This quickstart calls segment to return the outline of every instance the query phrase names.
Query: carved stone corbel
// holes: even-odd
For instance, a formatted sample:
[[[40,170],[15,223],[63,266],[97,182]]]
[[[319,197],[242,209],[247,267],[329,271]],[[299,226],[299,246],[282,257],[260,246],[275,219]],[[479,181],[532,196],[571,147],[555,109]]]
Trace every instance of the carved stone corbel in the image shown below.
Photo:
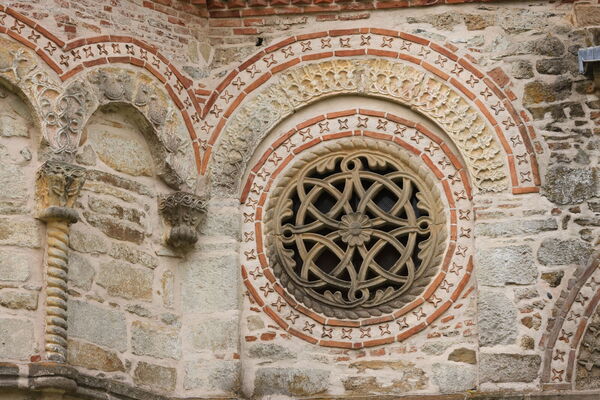
[[[204,199],[190,193],[179,191],[159,198],[159,211],[167,223],[170,227],[166,237],[167,243],[173,247],[182,249],[191,246],[197,241],[198,237],[196,229],[200,221],[201,216],[206,212],[206,205]]]
[[[47,242],[46,297],[45,319],[46,323],[45,332],[45,354],[47,360],[58,362],[65,362],[67,354],[67,281],[68,267],[69,225],[78,221],[78,213],[72,208],[85,180],[85,170],[81,167],[58,161],[47,161],[39,168],[36,179],[36,193],[38,209],[37,217],[47,223]]]

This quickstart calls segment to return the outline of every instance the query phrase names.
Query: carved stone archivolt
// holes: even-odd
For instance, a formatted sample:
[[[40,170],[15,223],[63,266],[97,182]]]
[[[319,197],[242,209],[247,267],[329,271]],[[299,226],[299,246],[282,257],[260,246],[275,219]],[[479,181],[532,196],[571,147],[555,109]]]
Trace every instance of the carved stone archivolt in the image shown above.
[[[0,40],[0,76],[23,91],[41,128],[44,144],[48,147],[53,158],[68,162],[72,162],[77,151],[82,131],[89,118],[99,107],[114,103],[128,104],[139,112],[146,124],[144,131],[149,132],[152,137],[147,138],[158,166],[157,173],[172,189],[194,191],[197,177],[195,154],[184,123],[177,107],[169,97],[162,85],[145,73],[128,69],[114,67],[91,70],[80,74],[63,84],[55,78],[53,73],[47,69],[35,53],[12,41]]]
[[[269,256],[273,270],[284,286],[296,299],[310,308],[329,316],[345,319],[359,318],[388,313],[400,308],[422,291],[437,270],[441,255],[445,248],[445,221],[442,202],[428,173],[395,146],[365,139],[354,138],[341,141],[306,155],[294,163],[273,193],[268,207],[266,224]]]
[[[85,180],[85,170],[80,167],[58,161],[47,161],[38,169],[36,184],[36,194],[38,202],[38,217],[47,223],[47,254],[46,285],[45,352],[47,361],[65,362],[67,355],[67,288],[69,237],[69,225],[78,221],[78,215],[73,206]]]
[[[176,248],[186,248],[194,244],[198,240],[197,228],[202,216],[206,211],[206,204],[203,198],[186,192],[176,192],[160,198],[159,203],[159,211],[169,226],[166,240],[168,244]]]
[[[507,167],[499,144],[495,138],[492,128],[486,123],[484,116],[451,87],[425,71],[406,63],[381,59],[351,59],[347,60],[335,60],[303,66],[283,73],[278,81],[247,102],[228,123],[219,149],[215,154],[213,170],[216,179],[226,190],[237,187],[239,177],[257,145],[276,124],[299,108],[325,97],[343,94],[354,94],[386,98],[410,107],[427,116],[444,130],[454,142],[467,162],[475,186],[486,191],[498,191],[506,189],[508,184]]]

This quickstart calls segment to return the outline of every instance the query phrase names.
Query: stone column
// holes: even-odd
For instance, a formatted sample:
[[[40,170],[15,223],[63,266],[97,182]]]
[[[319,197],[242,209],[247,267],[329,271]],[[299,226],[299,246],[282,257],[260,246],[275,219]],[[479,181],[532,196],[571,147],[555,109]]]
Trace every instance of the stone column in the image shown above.
[[[159,205],[159,211],[170,227],[166,240],[169,245],[176,248],[188,248],[198,240],[197,229],[201,216],[206,212],[206,205],[203,199],[190,193],[184,192],[175,192],[166,196],[160,198]]]
[[[83,168],[59,161],[47,161],[38,170],[36,182],[36,195],[38,203],[38,218],[47,223],[47,263],[46,276],[45,339],[45,353],[47,361],[66,362],[67,350],[67,281],[68,265],[69,225],[78,221],[78,214],[73,208],[74,203],[85,180],[85,172]]]

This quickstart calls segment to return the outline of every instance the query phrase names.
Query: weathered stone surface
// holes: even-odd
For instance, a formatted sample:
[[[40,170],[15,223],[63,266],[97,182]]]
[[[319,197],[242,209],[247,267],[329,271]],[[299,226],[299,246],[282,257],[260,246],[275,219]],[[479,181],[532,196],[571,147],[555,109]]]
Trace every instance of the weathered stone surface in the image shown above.
[[[143,226],[146,217],[146,213],[137,208],[125,207],[116,202],[100,198],[89,196],[88,199],[88,206],[90,210],[96,213],[106,215],[121,220],[125,220],[141,226]]]
[[[475,388],[477,384],[477,368],[474,366],[468,366],[464,364],[446,363],[435,363],[432,368],[432,382],[437,385],[441,393],[454,393],[461,392]]]
[[[492,382],[496,383],[509,382],[532,382],[537,378],[542,358],[538,355],[514,354],[502,354],[480,353],[480,382]]]
[[[208,254],[202,254],[194,253],[187,262],[182,265],[182,299],[184,311],[195,312],[201,311],[207,313],[237,309],[239,308],[239,301],[237,291],[233,291],[230,287],[237,287],[238,272],[238,254],[233,252],[215,252]]]
[[[229,199],[218,199],[209,201],[205,220],[201,226],[201,232],[206,235],[220,235],[229,236],[235,238],[239,238],[241,229],[241,213],[237,207],[238,201]]]
[[[111,174],[102,171],[94,170],[88,170],[86,174],[86,179],[91,182],[102,182],[111,186],[123,189],[147,196],[152,197],[153,195],[153,190],[143,184],[133,180],[127,179]]]
[[[526,336],[521,337],[520,342],[521,348],[525,350],[533,350],[535,347],[535,342],[533,338],[529,336],[525,335]]]
[[[489,223],[478,223],[475,228],[476,236],[501,237],[505,237],[525,235],[534,235],[543,232],[557,230],[558,228],[558,222],[553,218],[547,218],[549,219],[537,220],[517,220]]]
[[[151,364],[146,362],[140,361],[136,367],[134,373],[134,382],[139,385],[148,386],[163,392],[169,391],[175,389],[177,374],[177,370],[174,368]]]
[[[550,84],[540,81],[531,82],[526,84],[524,90],[524,96],[523,101],[525,105],[532,105],[542,103],[548,103],[562,100],[568,97],[571,92],[571,84],[568,80],[558,78],[554,83]]]
[[[17,115],[13,114],[0,114],[0,137],[29,137],[27,121]]]
[[[436,14],[432,15],[426,15],[422,17],[411,17],[407,18],[407,23],[424,23],[429,24],[440,30],[445,30],[449,31],[453,30],[455,26],[463,22],[462,14],[454,13],[447,12],[447,13]]]
[[[89,369],[99,370],[107,372],[121,371],[125,371],[124,366],[117,354],[117,353],[102,348],[93,344],[71,339],[68,343],[68,363]]]
[[[156,325],[152,325],[139,321],[135,321],[132,325],[132,350],[133,354],[150,356],[160,358],[166,358],[179,359],[181,355],[181,346],[177,330]]]
[[[456,348],[449,354],[448,359],[449,361],[462,362],[462,363],[475,364],[477,363],[476,354],[475,350],[464,348]]]
[[[551,272],[542,273],[541,278],[547,282],[550,286],[551,287],[558,287],[560,284],[564,275],[564,271],[555,271]]]
[[[455,344],[455,342],[451,340],[442,340],[434,341],[430,340],[422,345],[421,349],[425,354],[434,355],[440,355],[444,353],[444,352]]]
[[[38,302],[38,293],[33,291],[14,289],[5,289],[0,289],[0,306],[12,309],[17,309],[36,310]]]
[[[79,224],[74,224],[71,228],[69,237],[70,241],[70,247],[74,250],[84,253],[106,253],[108,250],[108,242],[102,237],[89,231],[89,230]]]
[[[256,343],[250,345],[247,350],[249,358],[261,359],[278,360],[295,359],[297,355],[284,347],[276,344],[264,343]]]
[[[479,337],[481,346],[492,346],[502,344],[512,344],[516,340],[517,334],[517,312],[514,305],[511,300],[507,298],[503,292],[499,290],[482,289],[479,293],[478,300],[478,324],[480,333]]]
[[[144,231],[134,224],[124,222],[118,219],[99,214],[91,213],[84,210],[83,215],[89,224],[97,228],[110,238],[141,244],[145,237]]]
[[[248,330],[250,331],[254,331],[259,330],[264,328],[265,326],[263,319],[259,316],[255,315],[251,315],[246,318]]]
[[[198,323],[194,324],[191,329],[192,344],[195,350],[225,351],[223,350],[237,351],[239,334],[238,325],[238,318],[237,314],[233,314],[230,319],[225,319],[207,318]]]
[[[326,392],[329,385],[330,371],[319,369],[283,368],[259,368],[256,372],[254,391],[255,396],[279,395],[296,396],[310,396]]]
[[[136,197],[127,191],[110,185],[102,182],[86,180],[83,187],[82,191],[85,192],[87,191],[99,194],[106,194],[130,203],[136,201]]]
[[[555,238],[549,238],[544,240],[541,244],[537,254],[538,261],[544,265],[556,265],[577,264],[581,264],[586,262],[593,251],[593,249],[590,244],[584,241],[576,239],[570,240],[563,240]]]
[[[507,283],[526,284],[531,284],[535,283],[537,276],[537,269],[534,264],[534,260],[531,248],[526,244],[521,246],[514,246],[487,248],[479,249],[476,253],[476,261],[479,266],[478,280],[480,284],[490,286],[502,286]]]
[[[566,73],[569,69],[569,64],[565,59],[561,58],[554,58],[552,59],[541,59],[536,62],[536,69],[540,74],[559,75]]]
[[[344,387],[348,394],[399,394],[422,389],[427,386],[429,379],[424,370],[420,368],[416,367],[414,363],[402,361],[394,361],[373,360],[369,361],[360,361],[350,364],[350,368],[356,368],[360,375],[348,377],[342,381]]]
[[[74,300],[70,300],[68,304],[68,327],[69,335],[73,337],[78,337],[98,345],[122,351],[127,350],[127,328],[124,314],[120,312],[80,301]]]
[[[171,271],[165,271],[161,278],[161,284],[163,305],[168,308],[172,308],[174,304],[175,296],[175,287],[174,289],[175,281],[175,274]]]
[[[100,159],[107,165],[117,171],[125,173],[134,176],[151,176],[153,173],[153,161],[147,145],[139,133],[132,127],[119,126],[95,125],[89,127],[90,137],[93,148]]]
[[[152,314],[148,309],[138,304],[131,304],[126,307],[126,311],[139,316],[142,317],[150,317]]]
[[[94,166],[96,163],[96,155],[94,151],[90,145],[86,145],[82,147],[80,152],[76,155],[76,159],[78,163],[83,165],[90,166]]]
[[[563,55],[565,51],[565,46],[561,40],[555,36],[549,34],[542,38],[534,42],[534,46],[533,50],[536,54],[545,56],[556,57]]]
[[[471,31],[478,30],[482,30],[495,24],[496,20],[495,15],[489,15],[469,14],[465,14],[463,17],[467,30]]]
[[[518,33],[528,31],[534,29],[543,29],[547,24],[547,17],[544,13],[538,12],[524,8],[507,9],[498,15],[498,24],[506,31],[510,33]]]
[[[133,264],[140,264],[153,269],[158,266],[158,259],[150,254],[135,248],[135,247],[122,243],[113,243],[109,251],[109,255],[114,258],[123,260]]]
[[[552,202],[563,205],[568,204],[578,204],[583,202],[598,194],[598,173],[596,169],[584,168],[575,168],[562,165],[558,165],[549,168],[543,188],[543,194]]]
[[[524,60],[517,60],[512,65],[511,74],[514,78],[519,79],[528,79],[533,78],[534,74],[533,69],[531,62]]]
[[[573,12],[575,23],[576,21],[577,26],[595,26],[600,25],[600,7],[592,3],[590,4],[583,3],[575,5]]]
[[[15,359],[18,360],[28,360],[33,350],[34,342],[33,336],[34,330],[33,324],[28,320],[12,318],[0,318],[0,359],[7,360]]]
[[[183,383],[184,389],[196,389],[200,388],[205,392],[235,393],[238,389],[240,384],[240,364],[238,360],[231,361],[217,360],[203,361],[193,361],[185,363],[185,374]]]
[[[87,257],[74,252],[69,253],[69,259],[68,282],[73,285],[79,288],[87,291],[90,290],[92,285],[95,274],[95,270],[89,261]]]
[[[584,226],[588,227],[589,226],[595,227],[600,226],[600,217],[593,217],[589,218],[575,218],[574,221],[577,225]]]
[[[0,245],[10,245],[34,248],[40,247],[41,243],[41,235],[40,231],[41,223],[31,218],[30,219],[10,218],[0,218]]]
[[[25,281],[29,278],[32,258],[21,252],[2,250],[0,250],[0,281],[10,281],[21,282]]]
[[[152,271],[145,268],[139,268],[125,262],[115,260],[101,265],[97,280],[98,285],[104,287],[110,295],[121,297],[128,299],[136,299],[148,301],[152,299],[152,293],[153,275]]]
[[[3,189],[0,193],[0,213],[7,214],[25,213],[28,196],[29,183],[23,168],[12,160],[8,151],[4,146],[0,145],[0,185]],[[2,136],[2,128],[0,128],[0,136]],[[0,120],[0,127],[3,125]]]

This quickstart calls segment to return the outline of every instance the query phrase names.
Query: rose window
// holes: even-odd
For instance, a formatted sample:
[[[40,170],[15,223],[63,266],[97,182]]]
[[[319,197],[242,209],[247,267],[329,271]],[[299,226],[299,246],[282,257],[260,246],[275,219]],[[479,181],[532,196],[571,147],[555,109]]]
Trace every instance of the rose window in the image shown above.
[[[353,138],[314,151],[296,161],[279,182],[270,201],[267,217],[267,237],[270,261],[276,276],[295,299],[314,311],[339,318],[352,319],[379,315],[394,311],[412,300],[421,293],[437,271],[445,244],[446,229],[443,208],[435,182],[421,165],[421,160],[407,155],[405,151],[392,144],[383,144],[372,140]]]

